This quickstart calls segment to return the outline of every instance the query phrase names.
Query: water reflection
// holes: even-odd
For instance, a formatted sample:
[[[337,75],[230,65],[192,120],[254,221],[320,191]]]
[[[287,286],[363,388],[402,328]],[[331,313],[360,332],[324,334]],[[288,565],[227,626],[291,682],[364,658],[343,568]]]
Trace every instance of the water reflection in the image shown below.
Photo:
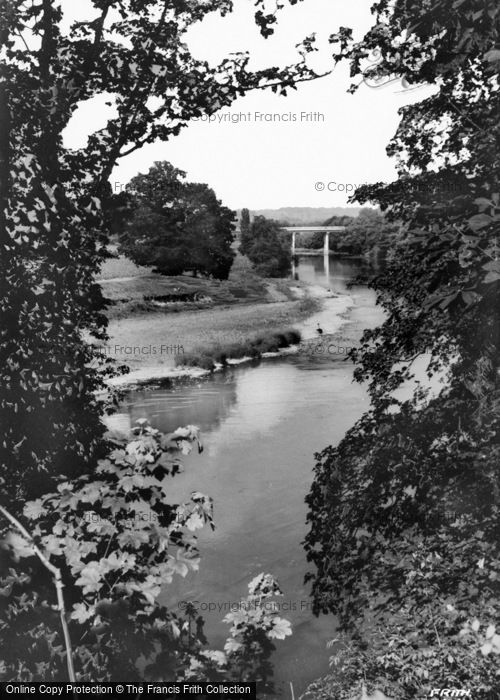
[[[170,388],[142,388],[128,393],[125,405],[132,422],[147,415],[152,425],[164,432],[172,432],[181,425],[191,425],[196,417],[197,426],[204,432],[213,430],[226,418],[237,398],[236,387],[231,371],[223,374],[217,373],[208,379],[200,380],[197,384],[174,385]]]
[[[319,284],[340,293],[348,293],[351,291],[348,286],[360,276],[365,277],[371,277],[378,269],[360,259],[341,259],[325,256],[312,256],[299,259],[299,263],[295,268],[295,278],[304,282],[312,284]],[[354,289],[360,290],[366,288],[362,285],[354,285]]]

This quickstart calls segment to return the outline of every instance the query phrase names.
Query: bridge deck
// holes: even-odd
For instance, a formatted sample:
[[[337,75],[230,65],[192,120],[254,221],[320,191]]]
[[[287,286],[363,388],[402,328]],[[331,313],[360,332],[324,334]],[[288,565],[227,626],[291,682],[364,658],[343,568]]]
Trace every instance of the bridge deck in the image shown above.
[[[282,227],[282,230],[290,232],[338,232],[345,231],[347,227],[343,226],[295,226],[291,227]]]

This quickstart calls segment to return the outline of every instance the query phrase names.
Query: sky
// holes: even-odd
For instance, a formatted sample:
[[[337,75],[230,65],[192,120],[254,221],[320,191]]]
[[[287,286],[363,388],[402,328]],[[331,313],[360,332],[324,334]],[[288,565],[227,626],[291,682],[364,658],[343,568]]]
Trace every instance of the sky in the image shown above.
[[[208,183],[227,207],[255,209],[299,206],[322,207],[346,206],[349,191],[358,184],[396,179],[394,164],[386,155],[386,146],[396,130],[399,119],[397,112],[401,106],[424,98],[433,89],[425,86],[414,90],[405,90],[399,81],[375,88],[363,84],[354,95],[346,93],[351,82],[347,65],[339,65],[331,76],[300,85],[285,98],[268,91],[254,91],[212,117],[212,122],[192,122],[173,140],[148,145],[120,161],[110,179],[116,191],[139,172],[146,172],[155,161],[166,160],[187,173],[188,181]],[[355,38],[360,39],[373,22],[370,10],[373,0],[306,0],[281,12],[274,37],[263,40],[253,20],[254,6],[252,0],[235,0],[235,11],[224,19],[214,13],[187,31],[186,40],[194,55],[215,64],[232,52],[248,50],[251,56],[250,68],[284,65],[297,61],[295,45],[311,32],[316,32],[320,51],[314,55],[314,66],[318,73],[328,70],[332,64],[328,36],[342,26],[353,27]],[[77,110],[65,132],[65,146],[82,147],[89,134],[103,127],[110,113],[105,110],[103,96]],[[92,17],[89,0],[62,0],[67,27],[74,18]]]

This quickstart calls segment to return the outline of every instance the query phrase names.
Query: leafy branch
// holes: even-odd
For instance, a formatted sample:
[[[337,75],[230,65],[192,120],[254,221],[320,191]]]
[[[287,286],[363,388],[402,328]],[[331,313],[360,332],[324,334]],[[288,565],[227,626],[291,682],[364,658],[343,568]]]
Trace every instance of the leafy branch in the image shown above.
[[[69,680],[76,683],[76,678],[74,669],[72,648],[70,635],[66,617],[66,612],[63,591],[64,585],[62,582],[61,570],[54,566],[44,554],[35,542],[33,537],[19,521],[0,504],[0,511],[5,517],[21,534],[31,546],[34,552],[42,563],[54,577],[54,583],[56,590],[58,605],[63,632],[66,650],[67,665]]]

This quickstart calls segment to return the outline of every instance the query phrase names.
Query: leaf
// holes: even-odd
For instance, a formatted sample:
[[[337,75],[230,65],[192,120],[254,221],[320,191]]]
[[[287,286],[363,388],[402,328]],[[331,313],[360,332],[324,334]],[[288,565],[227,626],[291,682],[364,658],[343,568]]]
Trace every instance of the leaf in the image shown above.
[[[488,264],[483,265],[482,269],[490,271],[500,272],[500,262],[499,260],[495,260],[487,263]]]
[[[485,54],[483,58],[488,62],[492,63],[495,62],[500,61],[500,50],[496,49],[492,49]]]
[[[65,546],[63,541],[59,538],[54,535],[49,535],[44,538],[44,543],[47,553],[57,556],[65,552]]]
[[[270,574],[262,573],[253,578],[248,585],[249,594],[252,596],[264,597],[268,597],[276,595],[283,595],[277,580]]]
[[[192,444],[189,442],[185,440],[180,440],[179,442],[178,440],[178,445],[181,450],[182,454],[187,455],[189,455],[192,450]]]
[[[42,499],[37,499],[37,500],[29,502],[24,506],[23,512],[24,516],[29,519],[32,520],[38,519],[41,515],[44,515],[46,511],[42,504]]]
[[[485,198],[481,197],[474,200],[475,204],[477,204],[481,212],[490,207],[493,206],[493,202]]]
[[[34,546],[22,536],[16,532],[9,532],[3,540],[4,544],[12,549],[16,559],[29,557],[35,554]]]
[[[224,650],[228,655],[236,653],[241,649],[243,645],[239,642],[233,638],[229,638],[226,642],[224,646]]]
[[[119,570],[123,572],[129,571],[134,569],[136,564],[136,555],[130,554],[115,551],[111,553],[105,561],[107,571],[108,570]]]
[[[486,639],[490,639],[494,636],[496,629],[495,625],[491,624],[490,624],[487,629],[485,635]]]
[[[466,291],[462,292],[462,298],[463,300],[467,306],[471,306],[473,304],[482,300],[482,295],[472,291]]]
[[[8,597],[11,595],[14,584],[14,581],[10,581],[6,586],[2,587],[0,587],[0,597]]]
[[[268,637],[283,640],[288,636],[292,635],[291,623],[287,620],[282,618],[275,618],[273,621],[273,627],[267,634]]]
[[[415,496],[417,489],[415,486],[408,486],[404,488],[404,492],[408,495],[413,498]]]
[[[101,588],[104,582],[104,577],[107,570],[105,564],[95,561],[93,561],[85,566],[76,582],[76,584],[81,586],[84,594],[96,592]]]
[[[140,583],[132,584],[131,589],[136,591],[146,598],[149,603],[153,605],[161,591],[161,586],[156,578],[152,575],[148,575],[145,581]]]
[[[93,609],[87,607],[84,603],[79,603],[74,605],[70,618],[76,620],[81,624],[82,624],[92,617],[93,617],[94,613]]]
[[[205,657],[215,662],[219,666],[224,666],[227,662],[227,657],[225,653],[221,651],[215,651],[207,650],[200,653]]]
[[[80,502],[94,504],[98,500],[101,495],[101,488],[102,482],[92,482],[85,486],[79,493],[79,498]]]
[[[174,572],[178,574],[184,578],[189,572],[189,568],[187,564],[183,561],[175,561],[174,563],[173,561],[173,566]]]
[[[489,284],[500,281],[500,273],[496,272],[489,272],[486,276],[483,281],[485,284]]]
[[[181,631],[178,625],[174,619],[170,623],[170,628],[171,628],[174,639],[178,639],[181,635]]]
[[[483,228],[489,225],[492,221],[492,217],[482,213],[483,214],[478,214],[468,219],[468,223],[471,228],[475,231],[481,230]]]
[[[166,67],[157,64],[153,64],[151,67],[151,71],[154,75],[161,76],[163,76],[162,77],[166,75],[167,71]]]
[[[186,527],[191,531],[195,531],[202,528],[204,525],[204,519],[199,512],[193,512],[190,516],[186,522]]]

